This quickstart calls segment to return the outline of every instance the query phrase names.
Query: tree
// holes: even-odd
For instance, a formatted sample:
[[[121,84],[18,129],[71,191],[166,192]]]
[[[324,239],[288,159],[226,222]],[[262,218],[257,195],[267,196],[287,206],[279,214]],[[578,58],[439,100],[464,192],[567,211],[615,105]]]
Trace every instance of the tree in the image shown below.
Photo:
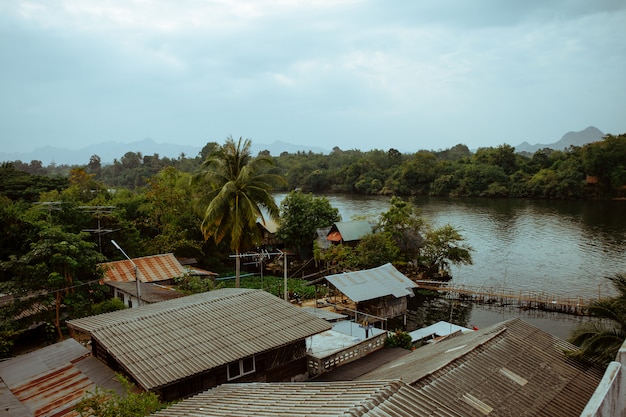
[[[420,230],[425,226],[425,222],[421,216],[419,210],[414,207],[410,202],[405,201],[395,196],[390,199],[390,207],[388,211],[381,214],[376,230],[381,232],[390,238],[397,246],[397,247],[406,260],[414,259],[423,243],[424,239],[420,234]]]
[[[124,389],[124,395],[120,395],[114,390],[97,387],[93,392],[88,392],[79,402],[74,409],[82,417],[89,417],[93,416],[106,417],[129,417],[146,416],[167,407],[169,404],[161,402],[156,393],[142,391],[138,392],[134,384],[120,374],[115,376],[122,385]]]
[[[311,252],[317,229],[330,226],[336,222],[341,221],[341,217],[337,208],[332,207],[329,200],[325,197],[314,197],[311,193],[308,194],[296,191],[291,191],[283,200],[280,205],[281,217],[280,227],[277,233],[277,237],[291,247],[297,248],[300,253],[307,255]]]
[[[449,271],[450,264],[459,265],[463,264],[472,265],[472,260],[471,253],[473,249],[468,245],[461,244],[464,240],[459,231],[452,226],[448,224],[439,228],[428,230],[425,237],[425,241],[423,246],[420,250],[420,264],[427,277],[437,277],[444,273],[449,277],[450,269]]]
[[[600,320],[594,322],[586,323],[575,329],[569,337],[570,342],[580,347],[578,351],[568,352],[572,356],[582,358],[605,365],[614,360],[626,337],[626,273],[621,273],[609,278],[617,292],[618,296],[601,299],[593,303],[589,308],[589,313]]]
[[[203,199],[206,204],[201,229],[205,239],[213,238],[217,245],[227,236],[230,241],[230,248],[235,252],[236,266],[236,287],[240,286],[240,251],[253,245],[259,239],[256,223],[258,219],[265,221],[264,210],[273,221],[279,219],[279,209],[270,193],[274,185],[285,181],[283,177],[273,174],[260,174],[261,166],[274,163],[269,157],[259,156],[253,159],[250,152],[251,140],[239,138],[237,142],[229,136],[224,145],[212,151],[203,163],[204,172],[200,176],[209,187]]]
[[[63,231],[59,226],[42,226],[38,241],[32,243],[30,251],[19,257],[11,255],[10,260],[2,263],[2,268],[9,272],[11,279],[7,288],[14,299],[16,304],[20,304],[22,312],[38,306],[46,309],[50,305],[54,306],[53,322],[59,338],[63,338],[61,326],[61,307],[66,305],[72,318],[89,312],[91,307],[96,300],[92,297],[100,295],[98,280],[103,276],[97,265],[106,259],[95,249],[95,244],[85,241],[86,233],[75,234]],[[94,285],[88,287],[89,282]]]

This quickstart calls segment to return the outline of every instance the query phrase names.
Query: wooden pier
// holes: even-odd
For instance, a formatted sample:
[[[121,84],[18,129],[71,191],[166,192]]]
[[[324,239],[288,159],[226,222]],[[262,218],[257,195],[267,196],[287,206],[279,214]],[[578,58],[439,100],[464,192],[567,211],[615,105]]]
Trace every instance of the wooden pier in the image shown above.
[[[442,292],[446,292],[446,298],[475,302],[481,304],[499,306],[513,306],[525,310],[537,310],[577,315],[587,315],[587,307],[596,299],[585,299],[581,297],[570,297],[538,291],[515,290],[498,287],[473,286],[439,281],[423,281],[417,280],[418,289]]]

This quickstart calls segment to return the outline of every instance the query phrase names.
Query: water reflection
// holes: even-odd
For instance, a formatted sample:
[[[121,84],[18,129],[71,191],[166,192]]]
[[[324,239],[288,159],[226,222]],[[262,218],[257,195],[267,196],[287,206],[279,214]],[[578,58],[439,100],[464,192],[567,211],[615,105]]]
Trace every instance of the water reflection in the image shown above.
[[[442,226],[448,223],[461,230],[466,242],[474,248],[474,264],[451,268],[454,280],[462,284],[495,288],[506,288],[523,291],[539,291],[572,297],[594,298],[615,294],[610,282],[605,277],[626,271],[626,201],[570,201],[469,198],[455,199],[428,197],[417,197],[412,202],[421,210],[424,217],[435,226]],[[374,219],[389,208],[389,197],[375,196],[328,195],[331,204],[338,209],[344,220],[349,220],[357,216]],[[277,194],[276,198],[279,203],[286,194]]]

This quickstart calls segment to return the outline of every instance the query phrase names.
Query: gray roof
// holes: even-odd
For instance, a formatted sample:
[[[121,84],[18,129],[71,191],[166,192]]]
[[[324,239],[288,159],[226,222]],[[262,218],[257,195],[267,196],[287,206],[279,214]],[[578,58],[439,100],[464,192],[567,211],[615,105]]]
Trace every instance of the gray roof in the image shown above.
[[[63,341],[0,363],[0,408],[3,416],[11,417],[42,416],[74,416],[73,408],[87,391],[93,391],[97,386],[107,389],[113,389],[120,394],[124,391],[115,378],[114,372],[99,360],[91,356],[88,350],[73,339]]]
[[[140,282],[141,300],[150,303],[155,303],[176,298],[184,297],[185,295],[171,288],[155,283],[150,283]],[[137,295],[137,287],[136,282],[105,281],[106,285],[116,288],[126,293],[136,297]]]
[[[433,345],[428,345],[359,377],[359,380],[400,379],[428,395],[429,401],[444,402],[451,408],[464,415],[481,417],[487,414],[491,416],[579,416],[603,376],[602,370],[581,363],[565,355],[563,351],[576,347],[536,328],[520,319],[513,319],[494,326],[448,339]]]
[[[322,308],[304,306],[300,308],[316,317],[318,317],[328,321],[332,321],[341,320],[348,318],[348,315],[338,313]]]
[[[279,298],[260,290],[230,288],[208,292],[125,310],[69,321],[67,326],[91,334],[107,351],[144,389],[153,389],[223,365],[298,341],[331,328],[330,324]]]
[[[225,384],[173,405],[151,415],[172,417],[267,416],[309,416],[313,417],[348,416],[378,417],[433,416],[459,417],[463,414],[458,414],[448,409],[445,404],[430,400],[422,393],[400,381],[370,381],[366,382],[313,382]]]
[[[338,222],[334,223],[333,228],[337,229],[341,235],[343,241],[347,242],[359,240],[368,234],[372,232],[374,225],[370,221],[364,220],[356,220],[358,221]]]
[[[360,302],[390,295],[399,298],[406,296],[413,296],[413,288],[419,287],[414,282],[400,272],[391,264],[388,263],[372,269],[344,273],[326,276],[326,279],[336,287],[340,291],[355,302]]]

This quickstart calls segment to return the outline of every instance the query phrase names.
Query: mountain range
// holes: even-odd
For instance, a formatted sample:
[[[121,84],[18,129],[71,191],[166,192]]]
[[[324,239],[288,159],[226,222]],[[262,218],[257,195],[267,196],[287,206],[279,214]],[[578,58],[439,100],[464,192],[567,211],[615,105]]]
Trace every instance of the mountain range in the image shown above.
[[[0,152],[0,161],[20,161],[28,163],[33,160],[42,162],[44,166],[52,164],[61,165],[87,165],[92,155],[98,155],[104,165],[119,159],[128,152],[135,152],[144,155],[152,155],[157,154],[161,157],[177,158],[183,154],[188,157],[197,157],[203,147],[168,143],[157,143],[152,139],[148,138],[143,140],[130,143],[121,143],[112,141],[99,143],[79,149],[70,149],[51,146],[42,147],[27,153],[14,153]],[[527,141],[515,147],[517,152],[525,152],[534,153],[537,149],[547,148],[562,150],[572,145],[579,146],[601,140],[605,133],[591,126],[579,132],[568,132],[559,141],[552,143],[531,145]],[[280,141],[276,141],[270,144],[252,143],[252,156],[266,150],[272,155],[277,156],[284,152],[292,153],[301,152],[308,152],[328,154],[330,150],[314,146],[298,145]]]

